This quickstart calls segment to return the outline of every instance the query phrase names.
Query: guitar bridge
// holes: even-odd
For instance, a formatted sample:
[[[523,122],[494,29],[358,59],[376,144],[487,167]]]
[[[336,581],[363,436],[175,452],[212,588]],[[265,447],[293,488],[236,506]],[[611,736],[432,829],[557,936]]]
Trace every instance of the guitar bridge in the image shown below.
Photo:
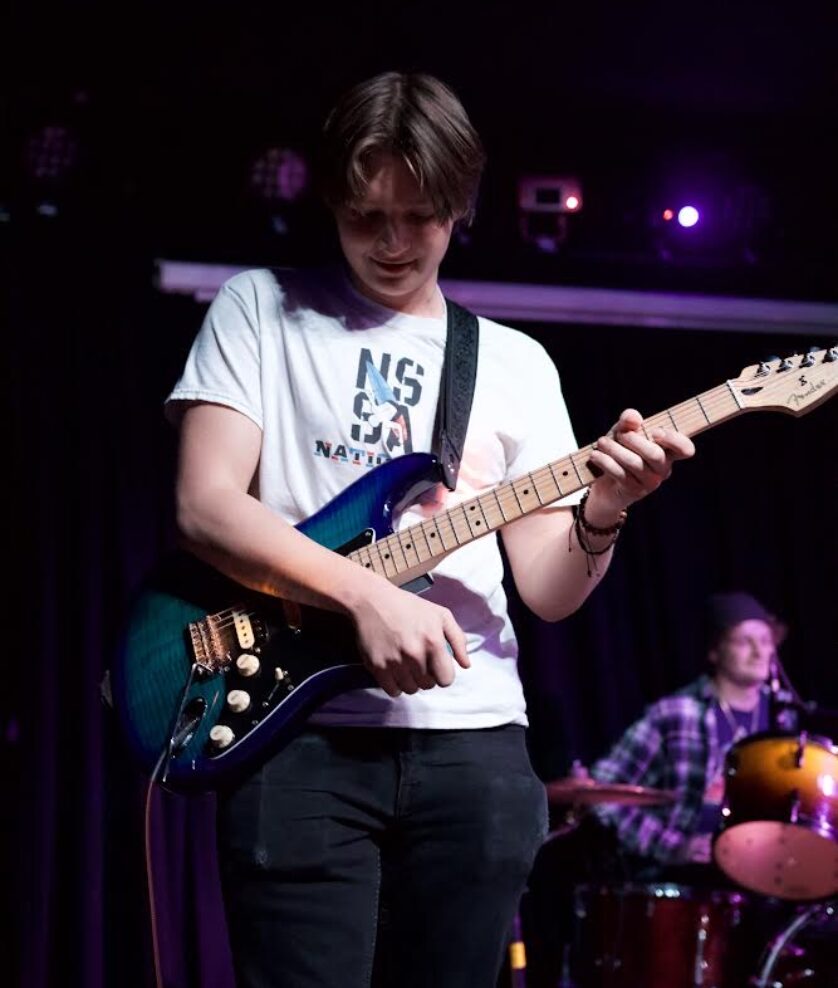
[[[188,629],[194,660],[200,671],[206,674],[214,674],[223,670],[231,665],[233,653],[253,647],[256,640],[256,635],[249,613],[243,609],[236,607],[209,615],[200,620],[189,624]]]

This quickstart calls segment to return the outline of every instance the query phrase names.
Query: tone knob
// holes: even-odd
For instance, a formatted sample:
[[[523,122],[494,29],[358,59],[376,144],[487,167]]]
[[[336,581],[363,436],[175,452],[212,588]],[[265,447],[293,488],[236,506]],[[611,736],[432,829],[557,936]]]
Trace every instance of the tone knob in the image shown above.
[[[230,709],[236,713],[240,713],[246,710],[250,705],[251,699],[249,693],[243,690],[235,689],[229,692],[227,696],[227,702]]]
[[[259,671],[260,665],[258,658],[251,653],[243,653],[236,659],[236,666],[242,676],[247,677],[253,676]]]
[[[213,746],[219,749],[225,748],[231,744],[235,738],[234,733],[231,728],[225,725],[217,724],[210,731],[209,737]]]

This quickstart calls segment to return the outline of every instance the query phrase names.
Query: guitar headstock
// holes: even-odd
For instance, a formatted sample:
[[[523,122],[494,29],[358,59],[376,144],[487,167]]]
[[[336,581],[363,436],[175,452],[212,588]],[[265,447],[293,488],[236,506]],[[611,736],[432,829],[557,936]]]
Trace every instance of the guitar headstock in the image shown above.
[[[838,345],[829,348],[813,349],[805,354],[798,354],[782,359],[777,358],[743,368],[738,377],[729,381],[743,407],[771,409],[786,412],[797,416],[806,413],[832,396],[838,388]]]

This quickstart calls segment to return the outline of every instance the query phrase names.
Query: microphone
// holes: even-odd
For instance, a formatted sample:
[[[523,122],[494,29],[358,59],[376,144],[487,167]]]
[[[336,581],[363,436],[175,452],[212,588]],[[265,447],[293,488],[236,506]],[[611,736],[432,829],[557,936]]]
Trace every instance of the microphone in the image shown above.
[[[778,663],[775,655],[770,659],[769,686],[770,691],[775,698],[779,698],[780,688]]]
[[[771,658],[768,684],[770,693],[769,719],[775,729],[789,732],[797,730],[799,719],[799,711],[802,706],[800,698],[793,689],[776,654]]]

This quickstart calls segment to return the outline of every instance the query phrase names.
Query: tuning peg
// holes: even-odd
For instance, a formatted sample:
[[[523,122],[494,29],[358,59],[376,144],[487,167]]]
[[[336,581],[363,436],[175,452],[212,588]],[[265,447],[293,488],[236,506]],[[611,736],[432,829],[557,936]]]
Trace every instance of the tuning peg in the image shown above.
[[[793,369],[793,363],[791,359],[787,357],[781,361],[777,371],[785,371]]]
[[[825,362],[833,362],[838,360],[838,345],[837,345],[830,348],[826,353],[824,359]]]
[[[780,358],[775,355],[774,356],[770,356],[761,361],[757,370],[757,376],[764,376],[770,373],[772,368],[770,367],[771,362],[778,361]]]
[[[813,366],[815,362],[815,358],[814,354],[819,351],[820,348],[816,347],[809,347],[806,354],[803,358],[800,365],[801,367],[806,368]]]

